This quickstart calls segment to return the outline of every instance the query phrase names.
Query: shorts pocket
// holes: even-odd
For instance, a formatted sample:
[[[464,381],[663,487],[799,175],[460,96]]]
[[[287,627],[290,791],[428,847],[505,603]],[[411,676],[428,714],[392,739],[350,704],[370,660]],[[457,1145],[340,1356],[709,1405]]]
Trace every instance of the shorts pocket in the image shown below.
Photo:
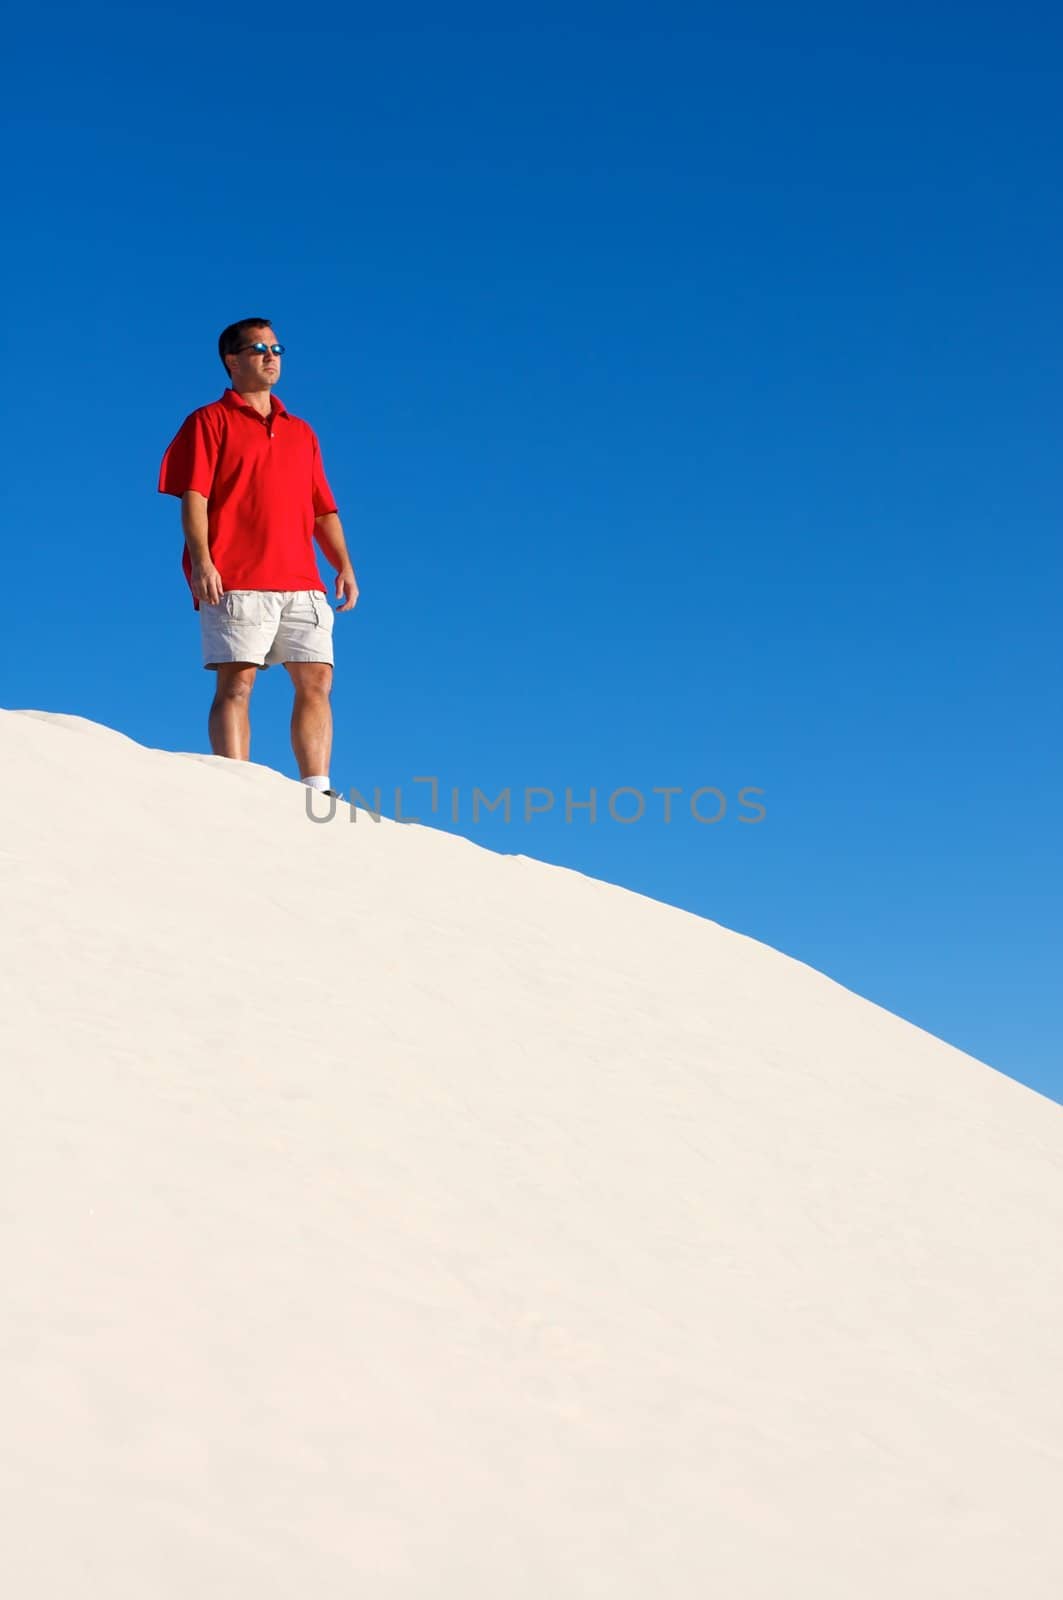
[[[261,613],[257,594],[239,591],[231,591],[222,595],[221,608],[228,617],[239,622],[257,622],[261,620]]]
[[[325,596],[317,592],[311,591],[310,596],[316,619],[317,625],[327,631],[332,629],[333,623],[333,611]]]

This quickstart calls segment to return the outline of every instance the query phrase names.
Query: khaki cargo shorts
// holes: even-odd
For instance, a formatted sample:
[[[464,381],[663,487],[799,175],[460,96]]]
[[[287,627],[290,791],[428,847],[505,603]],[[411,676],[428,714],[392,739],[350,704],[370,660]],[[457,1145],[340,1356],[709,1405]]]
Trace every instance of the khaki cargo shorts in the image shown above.
[[[204,668],[211,670],[224,663],[247,662],[265,669],[271,665],[289,662],[321,662],[333,664],[333,636],[334,614],[325,594],[318,591],[235,590],[224,593],[215,605],[200,601],[201,638]]]

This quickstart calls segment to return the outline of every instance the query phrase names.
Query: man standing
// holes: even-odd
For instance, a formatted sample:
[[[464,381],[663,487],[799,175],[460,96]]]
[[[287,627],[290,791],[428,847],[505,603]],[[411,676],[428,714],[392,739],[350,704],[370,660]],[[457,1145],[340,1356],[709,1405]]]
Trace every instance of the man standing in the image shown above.
[[[257,671],[283,662],[295,685],[290,739],[303,783],[332,795],[328,773],[332,740],[333,612],[320,579],[313,546],[315,538],[336,572],[337,611],[351,610],[359,595],[339,516],[324,472],[319,444],[312,427],[289,412],[273,392],[284,351],[267,319],[248,318],[228,326],[219,337],[219,353],[231,383],[219,400],[191,412],[164,453],[158,491],[179,497],[185,544],[183,567],[200,620],[204,668],[217,672],[216,690],[207,725],[214,754],[245,760],[250,759],[250,698]]]

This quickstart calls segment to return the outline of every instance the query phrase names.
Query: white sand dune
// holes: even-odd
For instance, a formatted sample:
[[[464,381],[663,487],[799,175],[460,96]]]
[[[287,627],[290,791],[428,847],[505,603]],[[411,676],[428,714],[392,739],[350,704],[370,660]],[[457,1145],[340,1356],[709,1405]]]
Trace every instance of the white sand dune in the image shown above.
[[[1057,1600],[1063,1592],[1063,1380],[1061,1374],[1063,1123],[1059,1107],[785,955],[705,920],[605,883],[424,828],[340,812],[327,826],[308,821],[302,786],[258,765],[152,750],[77,716],[0,711],[4,1097],[0,1232],[4,1293],[0,1581],[11,1600],[430,1600],[880,1600]]]

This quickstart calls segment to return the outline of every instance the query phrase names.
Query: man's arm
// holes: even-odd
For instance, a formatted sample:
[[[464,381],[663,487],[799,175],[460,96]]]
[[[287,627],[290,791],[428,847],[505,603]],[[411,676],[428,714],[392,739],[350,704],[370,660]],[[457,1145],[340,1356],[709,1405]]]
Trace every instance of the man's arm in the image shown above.
[[[188,490],[181,495],[181,522],[191,561],[191,580],[193,593],[201,603],[216,604],[223,592],[223,580],[212,561],[209,547],[208,502],[205,496],[193,490]]]
[[[335,608],[341,612],[353,608],[358,596],[358,587],[338,513],[330,512],[315,518],[315,537],[329,561],[337,570],[336,587],[336,598],[345,602]]]

